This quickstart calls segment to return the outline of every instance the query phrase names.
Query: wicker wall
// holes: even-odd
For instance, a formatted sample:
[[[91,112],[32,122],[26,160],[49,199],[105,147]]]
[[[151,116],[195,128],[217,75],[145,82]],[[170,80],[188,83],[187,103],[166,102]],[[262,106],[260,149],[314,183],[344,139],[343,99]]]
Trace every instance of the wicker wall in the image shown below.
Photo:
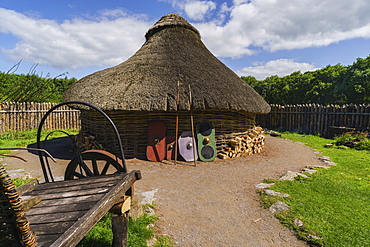
[[[167,128],[167,135],[175,135],[176,118],[177,112],[156,112],[134,111],[108,111],[107,113],[116,125],[120,133],[124,149],[125,157],[128,158],[133,157],[142,158],[146,158],[147,134],[147,129],[151,120],[162,120],[166,122]],[[206,111],[194,111],[193,115],[195,127],[198,122],[207,121],[211,121],[215,125],[216,137],[216,142],[218,146],[228,141],[223,135],[243,132],[251,128],[255,125],[255,114],[250,114],[228,111]],[[96,136],[98,142],[102,144],[108,150],[114,152],[112,146],[118,142],[113,139],[112,131],[106,121],[101,115],[88,111],[81,111],[82,131],[87,132]],[[179,119],[179,135],[182,131],[191,130],[190,116],[190,112],[186,111],[178,113]]]

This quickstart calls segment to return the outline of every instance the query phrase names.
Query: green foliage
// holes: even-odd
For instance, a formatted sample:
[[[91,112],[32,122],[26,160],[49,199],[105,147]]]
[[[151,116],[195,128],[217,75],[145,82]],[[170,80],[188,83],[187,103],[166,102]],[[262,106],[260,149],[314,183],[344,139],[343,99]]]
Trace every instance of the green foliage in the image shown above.
[[[352,149],[346,149],[324,148],[325,144],[332,142],[331,140],[309,135],[302,135],[291,133],[284,133],[284,138],[304,143],[310,147],[322,152],[322,155],[331,157],[331,160],[338,164],[328,169],[319,169],[317,173],[313,174],[307,179],[296,181],[275,181],[275,185],[271,189],[281,192],[290,194],[289,198],[280,198],[280,200],[285,202],[292,208],[288,211],[277,214],[275,215],[282,223],[294,229],[299,237],[313,245],[326,246],[370,246],[370,231],[368,220],[370,213],[370,208],[368,205],[368,199],[370,196],[370,171],[369,156],[367,151],[360,151]],[[297,218],[303,221],[304,227],[297,227],[293,222]],[[322,239],[314,239],[309,237],[309,234],[320,237]]]
[[[370,104],[370,55],[366,58],[358,58],[352,65],[346,66],[338,64],[333,66],[329,65],[321,69],[314,71],[310,71],[303,73],[299,72],[294,72],[288,76],[280,77],[274,75],[260,81],[251,76],[242,77],[243,80],[254,88],[268,103],[284,105],[293,104],[305,104],[314,103],[326,105],[331,104]]]
[[[335,136],[335,140],[334,144],[338,146],[340,146],[344,145],[353,148],[357,150],[365,150],[370,151],[370,141],[368,138],[369,136],[367,132],[348,132],[336,137]]]
[[[370,151],[370,141],[369,139],[365,139],[365,140],[359,142],[355,144],[354,148],[357,150],[365,150]]]
[[[96,247],[111,246],[113,239],[111,216],[110,214],[107,214],[94,226],[78,245],[80,247]],[[154,236],[154,231],[146,226],[153,223],[157,218],[156,216],[141,216],[136,220],[132,220],[131,217],[129,221],[128,238],[128,246],[137,247],[147,247],[146,241]]]
[[[26,179],[16,178],[12,180],[15,186],[18,187],[27,183],[31,181],[32,180],[34,179],[32,178]]]
[[[111,246],[113,235],[111,228],[112,228],[111,218],[111,214],[107,214],[95,225],[77,246],[80,247],[98,247]]]
[[[156,244],[155,242],[154,247],[169,247],[173,246],[173,240],[172,242],[171,238],[164,236],[162,236],[158,238]]]
[[[139,247],[145,247],[147,246],[146,241],[147,240],[154,236],[154,232],[152,228],[147,228],[148,225],[153,223],[156,219],[159,219],[155,216],[142,216],[135,220],[136,221],[130,220],[129,224],[128,241],[128,246]]]
[[[22,75],[3,73],[0,72],[0,84],[2,85],[0,89],[0,101],[27,102],[51,102],[58,103],[63,102],[63,95],[64,91],[68,89],[78,79],[74,78],[68,79],[66,76],[64,79],[56,77],[54,78],[43,78],[33,74]]]
[[[144,215],[135,220],[129,219],[128,236],[128,241],[127,245],[130,247],[147,247],[147,240],[153,237],[155,233],[153,228],[149,227],[148,226],[158,220],[158,216],[148,216]],[[111,246],[113,239],[111,217],[110,213],[103,217],[83,239],[77,246],[80,247],[98,247]],[[167,237],[159,237],[157,241],[154,245],[156,247],[172,247],[172,240]]]

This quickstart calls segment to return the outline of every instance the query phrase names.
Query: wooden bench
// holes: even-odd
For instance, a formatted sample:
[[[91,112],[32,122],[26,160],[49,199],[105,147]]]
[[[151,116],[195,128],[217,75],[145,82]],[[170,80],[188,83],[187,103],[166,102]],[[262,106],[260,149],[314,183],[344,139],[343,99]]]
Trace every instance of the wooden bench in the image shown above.
[[[127,239],[128,216],[127,211],[130,197],[125,196],[131,189],[135,181],[141,179],[140,171],[135,170],[131,172],[111,175],[91,177],[82,179],[70,180],[52,183],[39,184],[35,183],[18,189],[25,202],[33,197],[34,203],[40,202],[28,210],[26,214],[27,219],[30,223],[31,231],[35,233],[35,239],[38,246],[63,246],[67,247],[76,246],[94,225],[108,212],[112,212],[112,220],[114,237],[112,246],[125,246]],[[19,229],[19,224],[10,222],[15,216],[9,217],[3,214],[3,208],[0,212],[0,246],[25,246],[19,233],[25,229]],[[0,199],[1,207],[7,209],[7,202],[3,198],[12,193],[4,192],[4,188],[1,182],[1,197]],[[30,246],[36,246],[32,241],[28,241]],[[28,225],[23,222],[23,226]],[[17,230],[14,226],[18,226]]]

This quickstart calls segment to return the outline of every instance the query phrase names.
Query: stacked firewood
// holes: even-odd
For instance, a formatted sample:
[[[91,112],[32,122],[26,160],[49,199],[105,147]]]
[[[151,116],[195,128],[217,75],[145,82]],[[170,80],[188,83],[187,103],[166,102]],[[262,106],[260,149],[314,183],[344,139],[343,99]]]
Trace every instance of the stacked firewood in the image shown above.
[[[260,153],[263,150],[265,138],[263,129],[261,127],[257,126],[245,132],[241,133],[237,133],[233,134],[234,136],[227,144],[222,146],[221,150],[218,151],[217,156],[218,158],[223,159],[239,157],[248,156],[256,153]]]
[[[94,135],[84,132],[80,132],[75,138],[75,142],[78,149],[81,151],[89,150],[94,149],[98,149],[103,150],[103,145],[99,143]]]

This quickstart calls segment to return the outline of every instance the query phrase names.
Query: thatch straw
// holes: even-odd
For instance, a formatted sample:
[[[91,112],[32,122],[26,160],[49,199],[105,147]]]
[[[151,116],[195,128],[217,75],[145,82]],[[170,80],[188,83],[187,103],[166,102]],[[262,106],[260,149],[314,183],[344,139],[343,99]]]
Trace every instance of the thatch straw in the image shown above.
[[[188,89],[190,83],[193,94],[193,109],[205,110],[209,109],[230,110],[253,113],[266,113],[270,112],[270,107],[261,96],[257,93],[238,76],[215,57],[205,46],[202,42],[198,31],[179,15],[175,14],[170,14],[161,18],[146,34],[147,39],[143,46],[128,60],[114,67],[106,69],[84,77],[72,86],[65,94],[65,101],[75,100],[84,101],[94,105],[104,110],[153,111],[176,111],[177,82],[180,81],[180,99],[179,110],[189,110],[189,100]]]

